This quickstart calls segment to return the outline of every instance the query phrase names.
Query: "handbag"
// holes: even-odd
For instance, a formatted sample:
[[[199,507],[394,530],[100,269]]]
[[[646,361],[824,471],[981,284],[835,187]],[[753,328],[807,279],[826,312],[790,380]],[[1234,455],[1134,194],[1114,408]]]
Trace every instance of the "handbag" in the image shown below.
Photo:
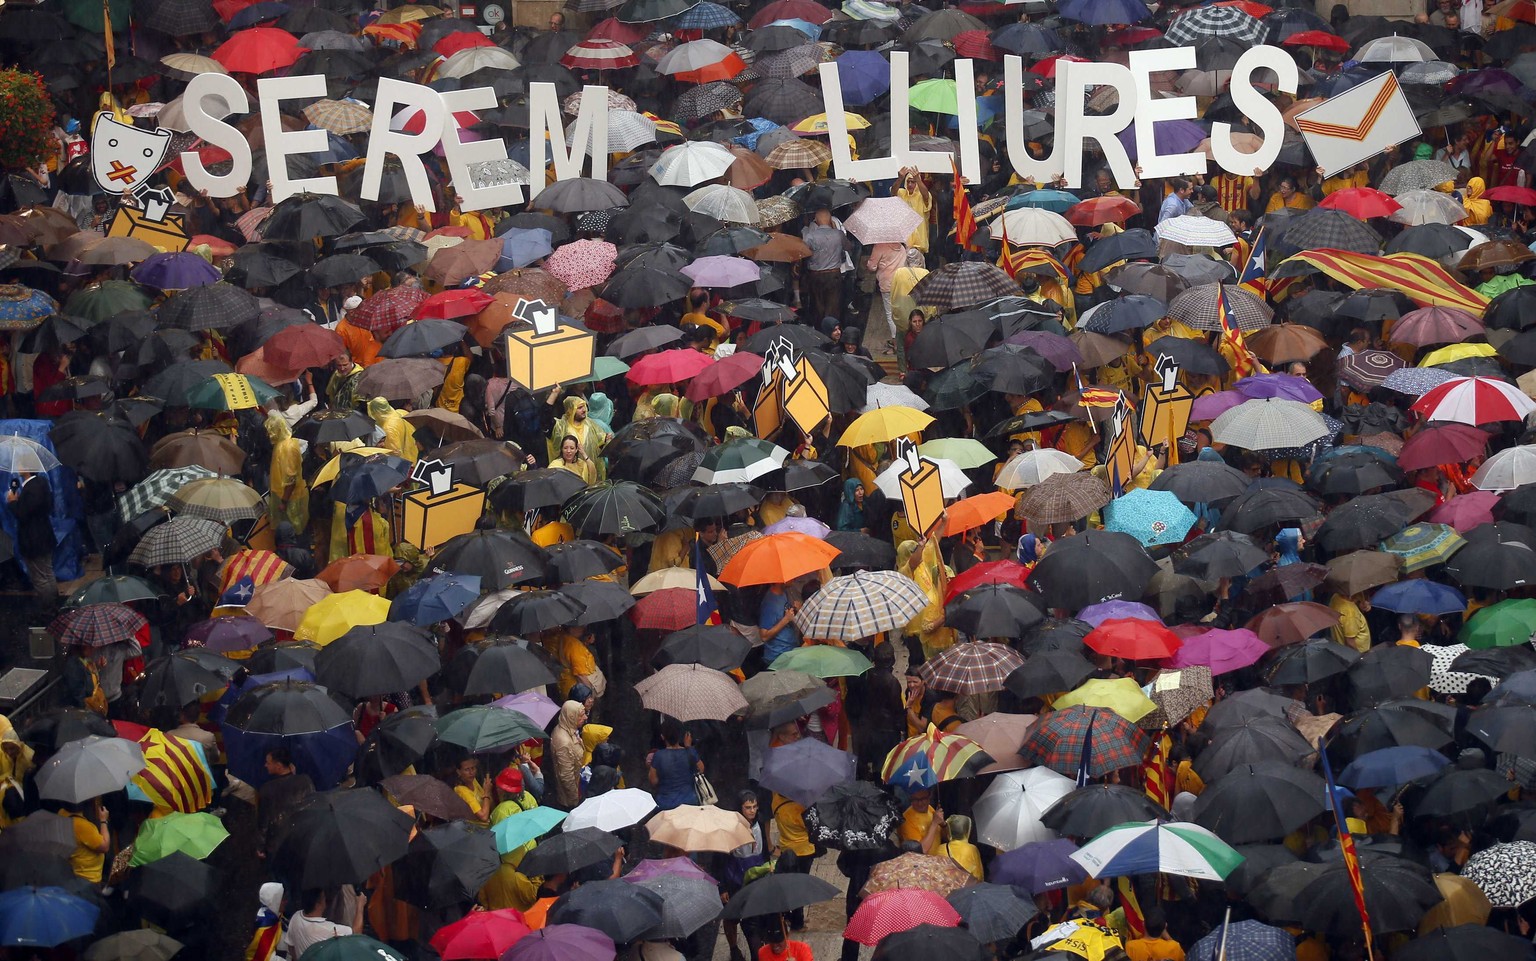
[[[716,804],[718,800],[718,796],[712,784],[704,773],[699,772],[694,774],[694,785],[697,797],[697,803],[701,806],[708,806]]]

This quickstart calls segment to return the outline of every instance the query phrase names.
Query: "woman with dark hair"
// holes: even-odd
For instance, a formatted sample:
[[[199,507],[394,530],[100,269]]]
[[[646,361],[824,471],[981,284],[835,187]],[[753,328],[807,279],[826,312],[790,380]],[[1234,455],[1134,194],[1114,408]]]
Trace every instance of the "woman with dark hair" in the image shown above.
[[[721,886],[723,900],[727,901],[744,885],[746,872],[767,862],[771,853],[767,843],[767,834],[759,797],[753,789],[744,789],[737,796],[737,810],[751,826],[753,840],[730,852],[729,859]],[[724,927],[725,937],[730,949],[731,961],[740,961],[744,958],[737,943],[738,921],[726,920]],[[754,943],[753,933],[749,927],[747,934],[749,955],[755,958],[760,944]]]
[[[704,773],[704,764],[692,747],[690,740],[681,723],[672,718],[666,718],[660,726],[664,747],[653,752],[648,760],[648,777],[658,810],[669,810],[684,804],[696,804],[697,794],[694,784],[694,775]]]

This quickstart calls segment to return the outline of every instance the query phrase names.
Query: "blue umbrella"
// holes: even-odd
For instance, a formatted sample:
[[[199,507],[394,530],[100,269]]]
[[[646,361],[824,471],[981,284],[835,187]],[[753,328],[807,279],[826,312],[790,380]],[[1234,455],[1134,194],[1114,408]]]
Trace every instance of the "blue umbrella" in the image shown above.
[[[890,87],[889,63],[880,53],[873,51],[847,51],[838,58],[839,80],[845,104],[860,106],[870,103],[888,91]]]
[[[741,23],[742,19],[728,8],[720,4],[704,0],[683,13],[676,21],[677,28],[703,30],[727,28]]]
[[[1192,152],[1204,140],[1209,136],[1205,128],[1195,121],[1185,120],[1165,120],[1154,123],[1154,138],[1157,154],[1164,155]],[[1137,158],[1136,126],[1134,122],[1120,132],[1118,136],[1133,161]]]
[[[999,96],[985,96],[976,98],[977,121],[980,129],[986,129],[1004,110],[1004,99]],[[948,121],[948,126],[952,128],[958,128],[959,122],[958,116],[951,116]]]
[[[771,130],[780,129],[781,125],[760,117],[746,118],[744,122],[753,128],[754,132],[734,138],[732,141],[743,146],[750,150],[756,150],[758,141],[762,134]]]
[[[1192,946],[1188,954],[1189,961],[1214,961],[1219,957],[1249,961],[1293,961],[1296,953],[1295,939],[1288,931],[1254,920],[1243,920],[1218,927]]]
[[[324,731],[296,734],[277,734],[243,731],[226,723],[222,727],[228,762],[228,770],[247,783],[257,787],[271,779],[264,766],[267,753],[278,746],[288,750],[298,771],[308,775],[319,790],[328,790],[339,785],[357,754],[358,745],[352,723],[348,722]]]
[[[1181,543],[1196,522],[1196,516],[1170,491],[1158,491],[1135,489],[1111,501],[1102,511],[1105,529],[1129,534],[1146,546],[1152,546]]]
[[[25,886],[0,893],[0,946],[54,947],[68,941],[89,935],[94,929],[99,913],[98,906],[59,887],[41,887]]]
[[[1059,7],[1058,13],[1063,18],[1096,25],[1137,23],[1150,17],[1152,11],[1140,0],[1070,0]]]
[[[1449,764],[1449,759],[1439,752],[1423,746],[1395,746],[1362,753],[1339,773],[1338,781],[1355,789],[1392,787],[1434,774]]]
[[[1049,210],[1058,213],[1064,213],[1079,202],[1079,198],[1070,192],[1051,189],[1039,189],[1010,197],[1005,207],[1008,210],[1023,208],[1036,208]],[[980,98],[984,100],[997,98]]]
[[[289,5],[273,0],[268,2],[260,2],[239,10],[228,22],[229,29],[236,30],[253,26],[259,23],[278,19],[290,11]]]
[[[493,825],[492,829],[498,853],[503,854],[513,851],[540,837],[561,823],[566,818],[566,813],[553,808],[541,806],[514,814]]]
[[[389,616],[391,620],[406,621],[424,627],[445,621],[457,616],[475,602],[480,593],[481,577],[474,575],[443,573],[419,580],[398,596],[392,602]]]
[[[816,24],[803,19],[779,19],[771,22],[765,26],[789,26],[803,33],[812,41],[818,40],[823,29]]]
[[[1373,606],[1399,613],[1427,614],[1440,615],[1463,612],[1466,606],[1466,599],[1461,592],[1447,585],[1423,579],[1410,579],[1385,586],[1378,590],[1371,599]]]
[[[19,285],[6,285],[0,288],[0,330],[27,330],[38,325],[45,318],[59,312],[59,305],[52,297],[41,291]]]
[[[496,269],[502,271],[525,267],[553,252],[552,234],[547,228],[513,228],[502,235],[502,253]]]
[[[180,290],[217,283],[223,277],[214,266],[197,254],[183,251],[179,252],[162,252],[151,255],[133,268],[130,275],[133,280],[143,285],[161,290]]]

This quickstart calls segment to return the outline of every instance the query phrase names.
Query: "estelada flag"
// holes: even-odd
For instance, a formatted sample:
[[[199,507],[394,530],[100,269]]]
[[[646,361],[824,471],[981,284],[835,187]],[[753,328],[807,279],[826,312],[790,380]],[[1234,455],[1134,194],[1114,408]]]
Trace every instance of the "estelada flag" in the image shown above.
[[[1232,365],[1235,378],[1246,377],[1259,372],[1258,364],[1248,347],[1240,328],[1233,322],[1228,309],[1223,289],[1217,288],[1216,306],[1222,341],[1228,345],[1233,355]]]
[[[957,243],[963,248],[970,248],[972,239],[979,230],[955,159],[950,156],[954,180],[953,216]]]

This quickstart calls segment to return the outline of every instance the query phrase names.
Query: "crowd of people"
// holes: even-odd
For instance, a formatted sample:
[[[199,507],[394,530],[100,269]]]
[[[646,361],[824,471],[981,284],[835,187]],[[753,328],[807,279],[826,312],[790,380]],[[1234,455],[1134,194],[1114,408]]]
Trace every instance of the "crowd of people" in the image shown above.
[[[58,644],[57,683],[0,725],[0,954],[9,957],[208,961],[608,961],[860,957],[1313,961],[1531,958],[1536,906],[1536,598],[1536,343],[1532,227],[1536,3],[1442,0],[1410,19],[1230,0],[1209,5],[1073,0],[926,6],[806,0],[574,0],[559,11],[224,0],[61,1],[0,8],[0,134],[41,90],[55,110],[44,148],[0,180],[0,432],[9,666],[25,663],[29,625]],[[1258,141],[1228,88],[1237,57],[1263,43],[1294,57],[1302,84],[1294,96],[1254,77],[1287,122],[1273,168],[1118,182],[1100,152],[1081,184],[1021,179],[1004,149],[1015,121],[1033,157],[1051,156],[1057,63],[1192,45],[1198,69],[1152,76],[1154,95],[1194,97],[1199,119],[1157,123],[1158,153],[1209,153],[1213,122]],[[441,152],[423,156],[433,203],[394,160],[362,200],[374,95],[381,78],[495,91],[499,107],[454,116],[463,140],[502,139],[510,158],[473,169],[487,183],[546,184],[526,205],[469,211]],[[234,158],[192,133],[181,93],[204,74],[325,77],[327,98],[283,101],[282,129],[324,131],[326,152],[288,156],[289,176],[336,176],[341,195],[274,198],[261,119],[235,117],[256,153],[248,184],[213,198],[186,179],[183,151],[225,176]],[[873,184],[835,179],[817,68],[835,60],[855,157],[891,152],[889,52],[908,53],[913,149],[955,153],[960,101],[974,97],[982,155],[980,182],[912,164]],[[1312,155],[1297,115],[1391,71],[1420,129],[1353,167],[1326,171]],[[568,119],[607,86],[609,177],[566,177],[528,168],[531,84],[554,84]],[[158,220],[94,179],[97,116],[171,137],[161,169],[173,217]],[[533,315],[552,308],[578,356],[558,385],[524,383]],[[1026,110],[1009,117],[1003,58],[1022,57]],[[956,58],[971,60],[974,90],[956,88]],[[1099,87],[1086,109],[1113,111],[1113,87]]]

